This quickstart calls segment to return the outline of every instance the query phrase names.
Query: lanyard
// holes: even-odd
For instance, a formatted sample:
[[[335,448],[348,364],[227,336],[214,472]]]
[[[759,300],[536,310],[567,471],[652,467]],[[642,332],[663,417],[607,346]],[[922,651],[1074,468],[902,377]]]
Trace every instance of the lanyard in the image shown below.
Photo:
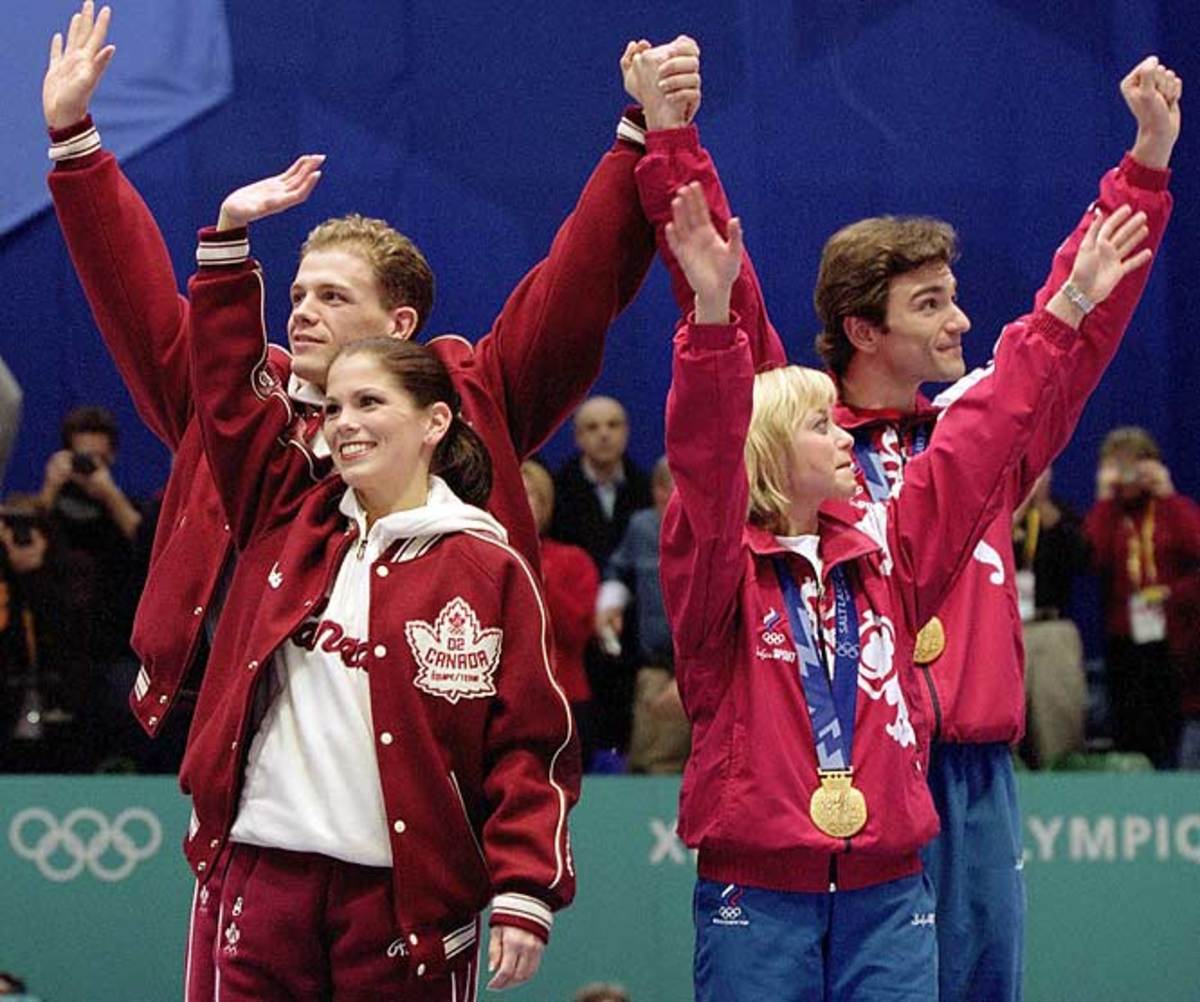
[[[1127,560],[1127,569],[1130,580],[1135,589],[1157,582],[1157,571],[1155,549],[1153,536],[1155,525],[1154,501],[1150,500],[1140,528],[1136,528],[1131,518],[1126,515],[1125,523],[1129,533]]]
[[[1027,568],[1032,568],[1036,554],[1040,531],[1040,513],[1035,504],[1031,504],[1026,516],[1025,523],[1024,557],[1023,566]]]
[[[853,596],[842,566],[835,567],[830,574],[835,593],[836,646],[833,679],[830,679],[809,624],[809,615],[799,588],[784,558],[776,556],[773,561],[782,592],[799,660],[801,685],[809,714],[819,766],[823,770],[844,770],[851,767],[860,653],[858,618]],[[818,637],[820,613],[818,608]]]
[[[891,492],[891,488],[881,460],[872,448],[871,433],[869,428],[860,430],[854,433],[854,451],[858,466],[863,474],[865,483],[872,500],[878,502],[887,500]],[[929,426],[924,422],[916,426],[910,450],[910,457],[914,458],[922,453],[927,446],[929,434]]]

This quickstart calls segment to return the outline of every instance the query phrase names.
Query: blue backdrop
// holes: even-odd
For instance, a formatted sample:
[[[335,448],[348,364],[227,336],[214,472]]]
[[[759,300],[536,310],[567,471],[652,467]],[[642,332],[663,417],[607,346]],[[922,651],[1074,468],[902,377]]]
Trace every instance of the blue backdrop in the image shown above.
[[[967,359],[982,362],[1001,324],[1025,308],[1056,245],[1133,136],[1116,82],[1140,57],[1156,51],[1194,86],[1200,84],[1194,4],[1183,0],[1099,0],[1050,4],[1040,2],[689,0],[484,4],[423,0],[296,0],[288,4],[235,3],[224,10],[187,0],[118,3],[111,34],[119,49],[95,112],[106,138],[149,123],[123,150],[152,144],[124,160],[126,169],[160,220],[182,284],[190,272],[196,227],[211,220],[228,189],[286,166],[299,152],[326,151],[325,178],[307,206],[255,226],[254,248],[267,270],[271,327],[283,332],[288,284],[304,232],[322,218],[352,210],[384,216],[414,237],[436,269],[439,297],[429,328],[481,335],[521,274],[540,257],[609,139],[624,101],[616,61],[628,37],[664,40],[686,30],[703,46],[704,101],[699,120],[745,226],[775,319],[797,360],[813,362],[811,290],[821,243],[841,223],[883,211],[935,213],[953,222],[963,238],[958,270],[963,304],[974,321]],[[102,402],[116,409],[125,433],[117,476],[134,494],[149,495],[165,480],[170,457],[139,423],[94,329],[51,213],[43,211],[0,236],[0,350],[26,389],[26,419],[7,487],[37,488],[63,411],[80,402]],[[1180,489],[1197,494],[1200,476],[1193,449],[1200,427],[1193,396],[1200,356],[1191,325],[1200,303],[1195,280],[1198,131],[1185,115],[1185,133],[1175,157],[1177,214],[1131,334],[1056,470],[1060,490],[1082,508],[1090,501],[1096,446],[1114,423],[1143,422],[1160,438]],[[661,450],[669,334],[676,314],[658,266],[646,290],[612,331],[601,389],[626,401],[634,424],[634,458],[649,465]],[[7,47],[21,57],[0,65],[8,107],[0,109],[5,149],[5,183],[45,190],[38,90],[51,25],[65,25],[73,5],[65,0],[8,0]],[[205,115],[194,117],[226,90],[225,39],[232,54],[232,96]],[[551,461],[565,456],[570,440],[561,434],[546,452]]]

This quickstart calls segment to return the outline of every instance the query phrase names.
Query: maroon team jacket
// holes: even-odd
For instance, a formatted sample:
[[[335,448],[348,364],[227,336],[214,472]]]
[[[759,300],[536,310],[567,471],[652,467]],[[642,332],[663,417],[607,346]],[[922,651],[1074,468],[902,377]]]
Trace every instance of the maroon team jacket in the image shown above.
[[[579,751],[566,698],[553,674],[549,620],[534,569],[514,548],[490,536],[468,531],[397,542],[373,564],[366,661],[377,759],[393,857],[395,922],[429,978],[474,954],[459,952],[461,930],[494,897],[491,922],[516,925],[548,938],[552,911],[570,902],[575,886],[565,821],[579,791]],[[337,508],[346,485],[332,472],[315,484],[302,428],[265,347],[261,275],[251,262],[203,268],[192,281],[192,370],[198,422],[214,477],[232,522],[239,555],[198,702],[180,779],[194,806],[185,852],[200,881],[209,875],[237,814],[256,693],[274,654],[326,598],[343,560],[353,560],[358,530]],[[464,341],[436,339],[431,346],[458,375],[471,359]]]
[[[199,645],[200,633],[233,550],[231,532],[201,446],[189,380],[190,323],[163,238],[151,214],[110,153],[99,148],[90,117],[70,128],[50,132],[55,145],[81,154],[57,161],[48,183],[68,248],[100,331],[143,420],[174,454],[148,573],[131,640],[142,665],[129,703],[145,730],[155,735],[173,706]],[[518,470],[519,459],[534,453],[580,403],[599,373],[606,330],[639,289],[654,253],[653,235],[639,207],[632,170],[642,151],[637,143],[620,138],[601,160],[543,260],[526,275],[508,299],[489,333],[472,348],[460,339],[444,342],[443,359],[450,359],[466,417],[485,438],[496,474],[489,508],[508,531],[514,546],[538,568],[537,537]],[[281,379],[286,383],[286,352],[272,349]],[[621,135],[635,137],[641,132],[622,122]]]

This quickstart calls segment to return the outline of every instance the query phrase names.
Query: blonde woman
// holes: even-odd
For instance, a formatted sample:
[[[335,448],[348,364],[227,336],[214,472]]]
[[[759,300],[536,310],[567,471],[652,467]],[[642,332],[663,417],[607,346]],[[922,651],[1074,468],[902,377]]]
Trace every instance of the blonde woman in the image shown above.
[[[677,488],[662,525],[662,576],[681,692],[695,731],[681,795],[679,835],[699,851],[696,902],[696,999],[926,999],[936,997],[936,915],[917,850],[937,832],[937,817],[925,781],[931,720],[908,677],[917,631],[937,608],[1003,497],[998,487],[1024,452],[1060,430],[1069,406],[1039,411],[1041,401],[1080,399],[1091,386],[1078,378],[1079,360],[1121,336],[1129,314],[1080,323],[1126,274],[1147,264],[1145,216],[1124,206],[1096,220],[1083,240],[1068,279],[1043,308],[1008,325],[997,348],[995,368],[948,409],[932,445],[909,465],[903,487],[885,502],[856,501],[851,437],[833,421],[835,385],[821,372],[792,365],[755,376],[749,340],[728,308],[742,253],[740,225],[733,219],[724,240],[712,224],[699,183],[676,195],[665,237],[695,293],[695,310],[676,334],[672,386],[667,407],[667,453]]]

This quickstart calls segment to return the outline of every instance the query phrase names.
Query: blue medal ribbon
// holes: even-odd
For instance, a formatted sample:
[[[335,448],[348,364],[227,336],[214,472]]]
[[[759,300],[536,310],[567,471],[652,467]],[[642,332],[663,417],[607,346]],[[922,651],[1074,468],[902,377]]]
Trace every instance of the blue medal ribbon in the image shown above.
[[[776,556],[773,562],[781,588],[799,661],[800,681],[808,710],[820,770],[845,770],[851,767],[860,656],[858,614],[843,566],[834,567],[830,574],[835,593],[836,645],[833,676],[831,680],[809,624],[809,617],[799,587],[784,558]]]
[[[854,444],[853,449],[858,467],[862,471],[865,483],[872,500],[877,502],[884,501],[890,496],[891,488],[882,463],[872,448],[871,428],[862,428],[853,432]],[[914,458],[922,453],[927,446],[930,432],[930,424],[923,422],[915,429],[909,456]]]

